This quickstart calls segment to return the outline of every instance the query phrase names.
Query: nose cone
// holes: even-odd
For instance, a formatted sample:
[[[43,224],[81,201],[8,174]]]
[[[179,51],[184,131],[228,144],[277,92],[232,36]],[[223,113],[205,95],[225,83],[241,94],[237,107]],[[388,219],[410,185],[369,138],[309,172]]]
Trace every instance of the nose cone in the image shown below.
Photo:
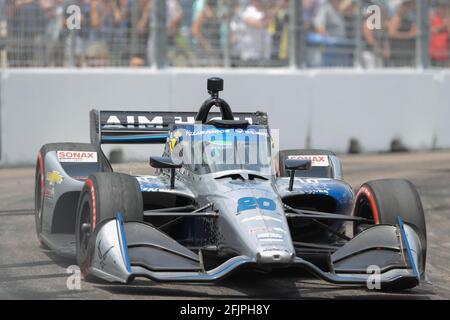
[[[293,262],[295,257],[295,254],[286,249],[284,250],[262,250],[258,252],[256,257],[257,259],[257,263],[264,264],[289,264]]]
[[[284,212],[282,203],[269,181],[225,181],[221,180],[228,189],[220,196],[213,200],[221,213],[220,220],[222,233],[227,235],[224,239],[224,244],[243,255],[253,259],[259,264],[284,266],[292,263],[295,257],[295,250],[293,246],[289,228]]]

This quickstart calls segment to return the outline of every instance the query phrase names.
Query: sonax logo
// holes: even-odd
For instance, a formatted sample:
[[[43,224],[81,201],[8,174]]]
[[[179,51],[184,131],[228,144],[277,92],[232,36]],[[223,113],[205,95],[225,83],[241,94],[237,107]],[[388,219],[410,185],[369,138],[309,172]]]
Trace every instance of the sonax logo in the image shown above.
[[[57,151],[57,156],[59,161],[62,162],[78,162],[93,163],[98,162],[97,157],[97,152],[79,151]]]
[[[329,161],[328,156],[324,155],[292,155],[287,157],[290,160],[310,160],[312,166],[323,167],[328,167],[329,165]]]

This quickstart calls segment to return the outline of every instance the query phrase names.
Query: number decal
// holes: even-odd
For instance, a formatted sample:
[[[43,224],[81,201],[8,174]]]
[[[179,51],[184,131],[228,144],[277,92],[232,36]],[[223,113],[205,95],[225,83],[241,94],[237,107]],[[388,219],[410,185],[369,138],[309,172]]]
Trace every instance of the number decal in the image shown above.
[[[276,204],[274,200],[267,198],[243,197],[245,198],[240,198],[238,201],[237,212],[238,214],[244,211],[251,210],[258,208],[265,210],[272,211],[276,210]]]

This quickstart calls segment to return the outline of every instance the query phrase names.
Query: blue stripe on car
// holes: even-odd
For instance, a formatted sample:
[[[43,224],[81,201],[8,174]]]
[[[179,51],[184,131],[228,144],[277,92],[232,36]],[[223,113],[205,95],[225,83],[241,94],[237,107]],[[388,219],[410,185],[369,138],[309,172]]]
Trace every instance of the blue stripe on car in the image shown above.
[[[122,213],[119,212],[117,216],[118,221],[121,235],[122,238],[123,252],[124,257],[126,266],[127,267],[127,271],[131,273],[131,267],[127,244],[126,239],[125,233],[123,225],[123,217]]]

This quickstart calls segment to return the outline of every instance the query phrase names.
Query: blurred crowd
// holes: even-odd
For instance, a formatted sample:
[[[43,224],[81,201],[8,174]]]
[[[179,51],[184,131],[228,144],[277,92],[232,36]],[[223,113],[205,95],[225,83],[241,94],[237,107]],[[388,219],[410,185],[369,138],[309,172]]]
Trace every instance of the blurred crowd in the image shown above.
[[[0,0],[0,64],[12,67],[46,67],[57,66],[98,67],[102,66],[135,67],[151,66],[161,43],[155,40],[162,28],[155,20],[156,0]],[[179,67],[210,66],[283,66],[289,64],[290,14],[290,0],[167,0],[165,18],[167,65]],[[363,7],[359,8],[357,0],[300,0],[303,6],[303,33],[305,44],[305,64],[310,67],[335,66],[354,66],[356,57],[360,64],[368,68],[414,66],[416,58],[416,41],[418,34],[416,0],[361,0]],[[430,27],[429,55],[434,66],[447,67],[449,62],[450,18],[450,0],[430,0],[431,8],[428,16]],[[68,26],[68,17],[79,18],[80,29],[70,30]],[[366,9],[375,4],[379,8],[380,20],[374,20],[373,12]],[[80,13],[66,10],[70,5],[77,5]]]

